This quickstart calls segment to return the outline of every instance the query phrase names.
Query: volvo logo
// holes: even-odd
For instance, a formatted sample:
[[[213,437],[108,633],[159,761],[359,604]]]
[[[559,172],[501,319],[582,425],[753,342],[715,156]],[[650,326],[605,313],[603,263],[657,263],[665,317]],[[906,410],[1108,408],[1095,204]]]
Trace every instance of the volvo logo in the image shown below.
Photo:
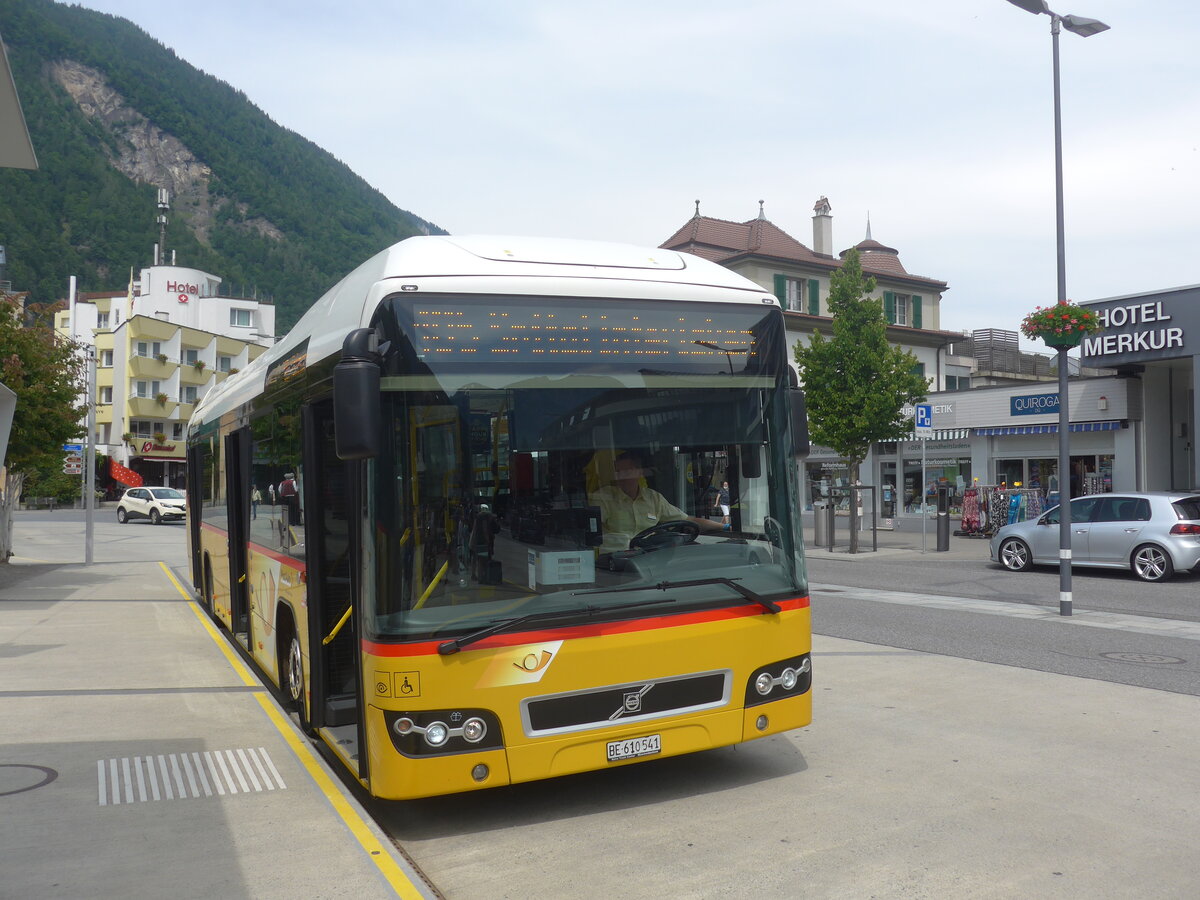
[[[641,712],[643,699],[648,692],[654,687],[653,683],[644,684],[639,690],[624,692],[622,704],[609,718],[610,721],[618,719],[625,715]]]

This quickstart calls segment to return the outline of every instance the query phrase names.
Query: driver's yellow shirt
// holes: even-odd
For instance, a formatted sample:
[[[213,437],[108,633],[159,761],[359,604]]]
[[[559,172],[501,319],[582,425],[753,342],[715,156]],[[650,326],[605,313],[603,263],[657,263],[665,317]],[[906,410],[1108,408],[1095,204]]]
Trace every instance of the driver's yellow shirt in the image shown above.
[[[598,490],[589,496],[590,503],[601,509],[601,526],[604,534],[600,552],[605,553],[628,549],[630,539],[642,531],[660,523],[688,519],[688,514],[667,501],[658,491],[642,486],[637,497],[632,499],[616,485],[609,485]]]

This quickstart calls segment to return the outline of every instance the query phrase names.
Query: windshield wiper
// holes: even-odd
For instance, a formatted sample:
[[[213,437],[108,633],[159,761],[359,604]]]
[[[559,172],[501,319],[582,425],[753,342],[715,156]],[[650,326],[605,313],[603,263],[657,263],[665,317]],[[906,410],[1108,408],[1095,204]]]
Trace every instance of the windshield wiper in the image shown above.
[[[737,583],[738,579],[733,579],[722,577],[707,578],[683,581],[664,581],[652,584],[578,592],[574,595],[583,595],[634,591],[641,590],[664,590],[685,587],[721,584],[730,588],[745,598],[758,604],[771,613],[776,614],[781,613],[781,608],[776,603]]]
[[[457,652],[466,646],[493,635],[515,628],[520,625],[534,621],[542,621],[580,615],[590,618],[601,612],[621,613],[629,609],[675,603],[674,597],[647,601],[616,607],[604,607],[588,606],[558,610],[539,611],[510,619],[503,620],[459,638],[446,641],[438,645],[437,650],[440,655],[450,655]]]

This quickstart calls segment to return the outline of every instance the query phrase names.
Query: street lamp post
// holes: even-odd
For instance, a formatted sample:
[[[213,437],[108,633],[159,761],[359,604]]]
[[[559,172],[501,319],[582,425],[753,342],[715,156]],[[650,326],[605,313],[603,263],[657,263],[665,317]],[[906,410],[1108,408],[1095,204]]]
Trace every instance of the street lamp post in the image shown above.
[[[1052,41],[1057,259],[1057,299],[1059,303],[1067,303],[1065,263],[1065,245],[1059,56],[1059,40],[1060,26],[1083,37],[1109,30],[1109,26],[1097,20],[1071,15],[1062,16],[1050,10],[1046,0],[1008,0],[1014,5],[1030,13],[1050,15]],[[1072,616],[1070,481],[1069,418],[1067,358],[1068,348],[1060,345],[1057,349],[1059,395],[1059,492],[1060,498],[1059,521],[1060,616]]]

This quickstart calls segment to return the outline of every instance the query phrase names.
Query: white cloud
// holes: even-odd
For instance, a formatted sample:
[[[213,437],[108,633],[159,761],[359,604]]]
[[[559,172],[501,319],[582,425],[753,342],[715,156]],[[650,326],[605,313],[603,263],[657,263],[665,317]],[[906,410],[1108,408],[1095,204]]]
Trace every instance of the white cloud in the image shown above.
[[[273,118],[325,147],[402,207],[454,231],[560,234],[656,244],[689,218],[697,197],[705,214],[739,220],[753,217],[762,198],[770,219],[810,243],[812,202],[823,194],[833,203],[838,250],[861,240],[869,211],[875,238],[897,248],[910,272],[949,281],[943,328],[1015,327],[1028,308],[1054,298],[1055,282],[1053,147],[1049,23],[1000,0],[845,0],[836,4],[759,0],[733,5],[715,0],[457,2],[433,4],[416,0],[181,3],[143,0],[83,0],[85,5],[128,17],[191,62],[236,86]],[[1189,209],[1200,183],[1198,148],[1200,7],[1182,0],[1088,0],[1081,13],[1108,22],[1113,30],[1084,40],[1065,31],[1061,38],[1068,293],[1080,299],[1194,283]]]

